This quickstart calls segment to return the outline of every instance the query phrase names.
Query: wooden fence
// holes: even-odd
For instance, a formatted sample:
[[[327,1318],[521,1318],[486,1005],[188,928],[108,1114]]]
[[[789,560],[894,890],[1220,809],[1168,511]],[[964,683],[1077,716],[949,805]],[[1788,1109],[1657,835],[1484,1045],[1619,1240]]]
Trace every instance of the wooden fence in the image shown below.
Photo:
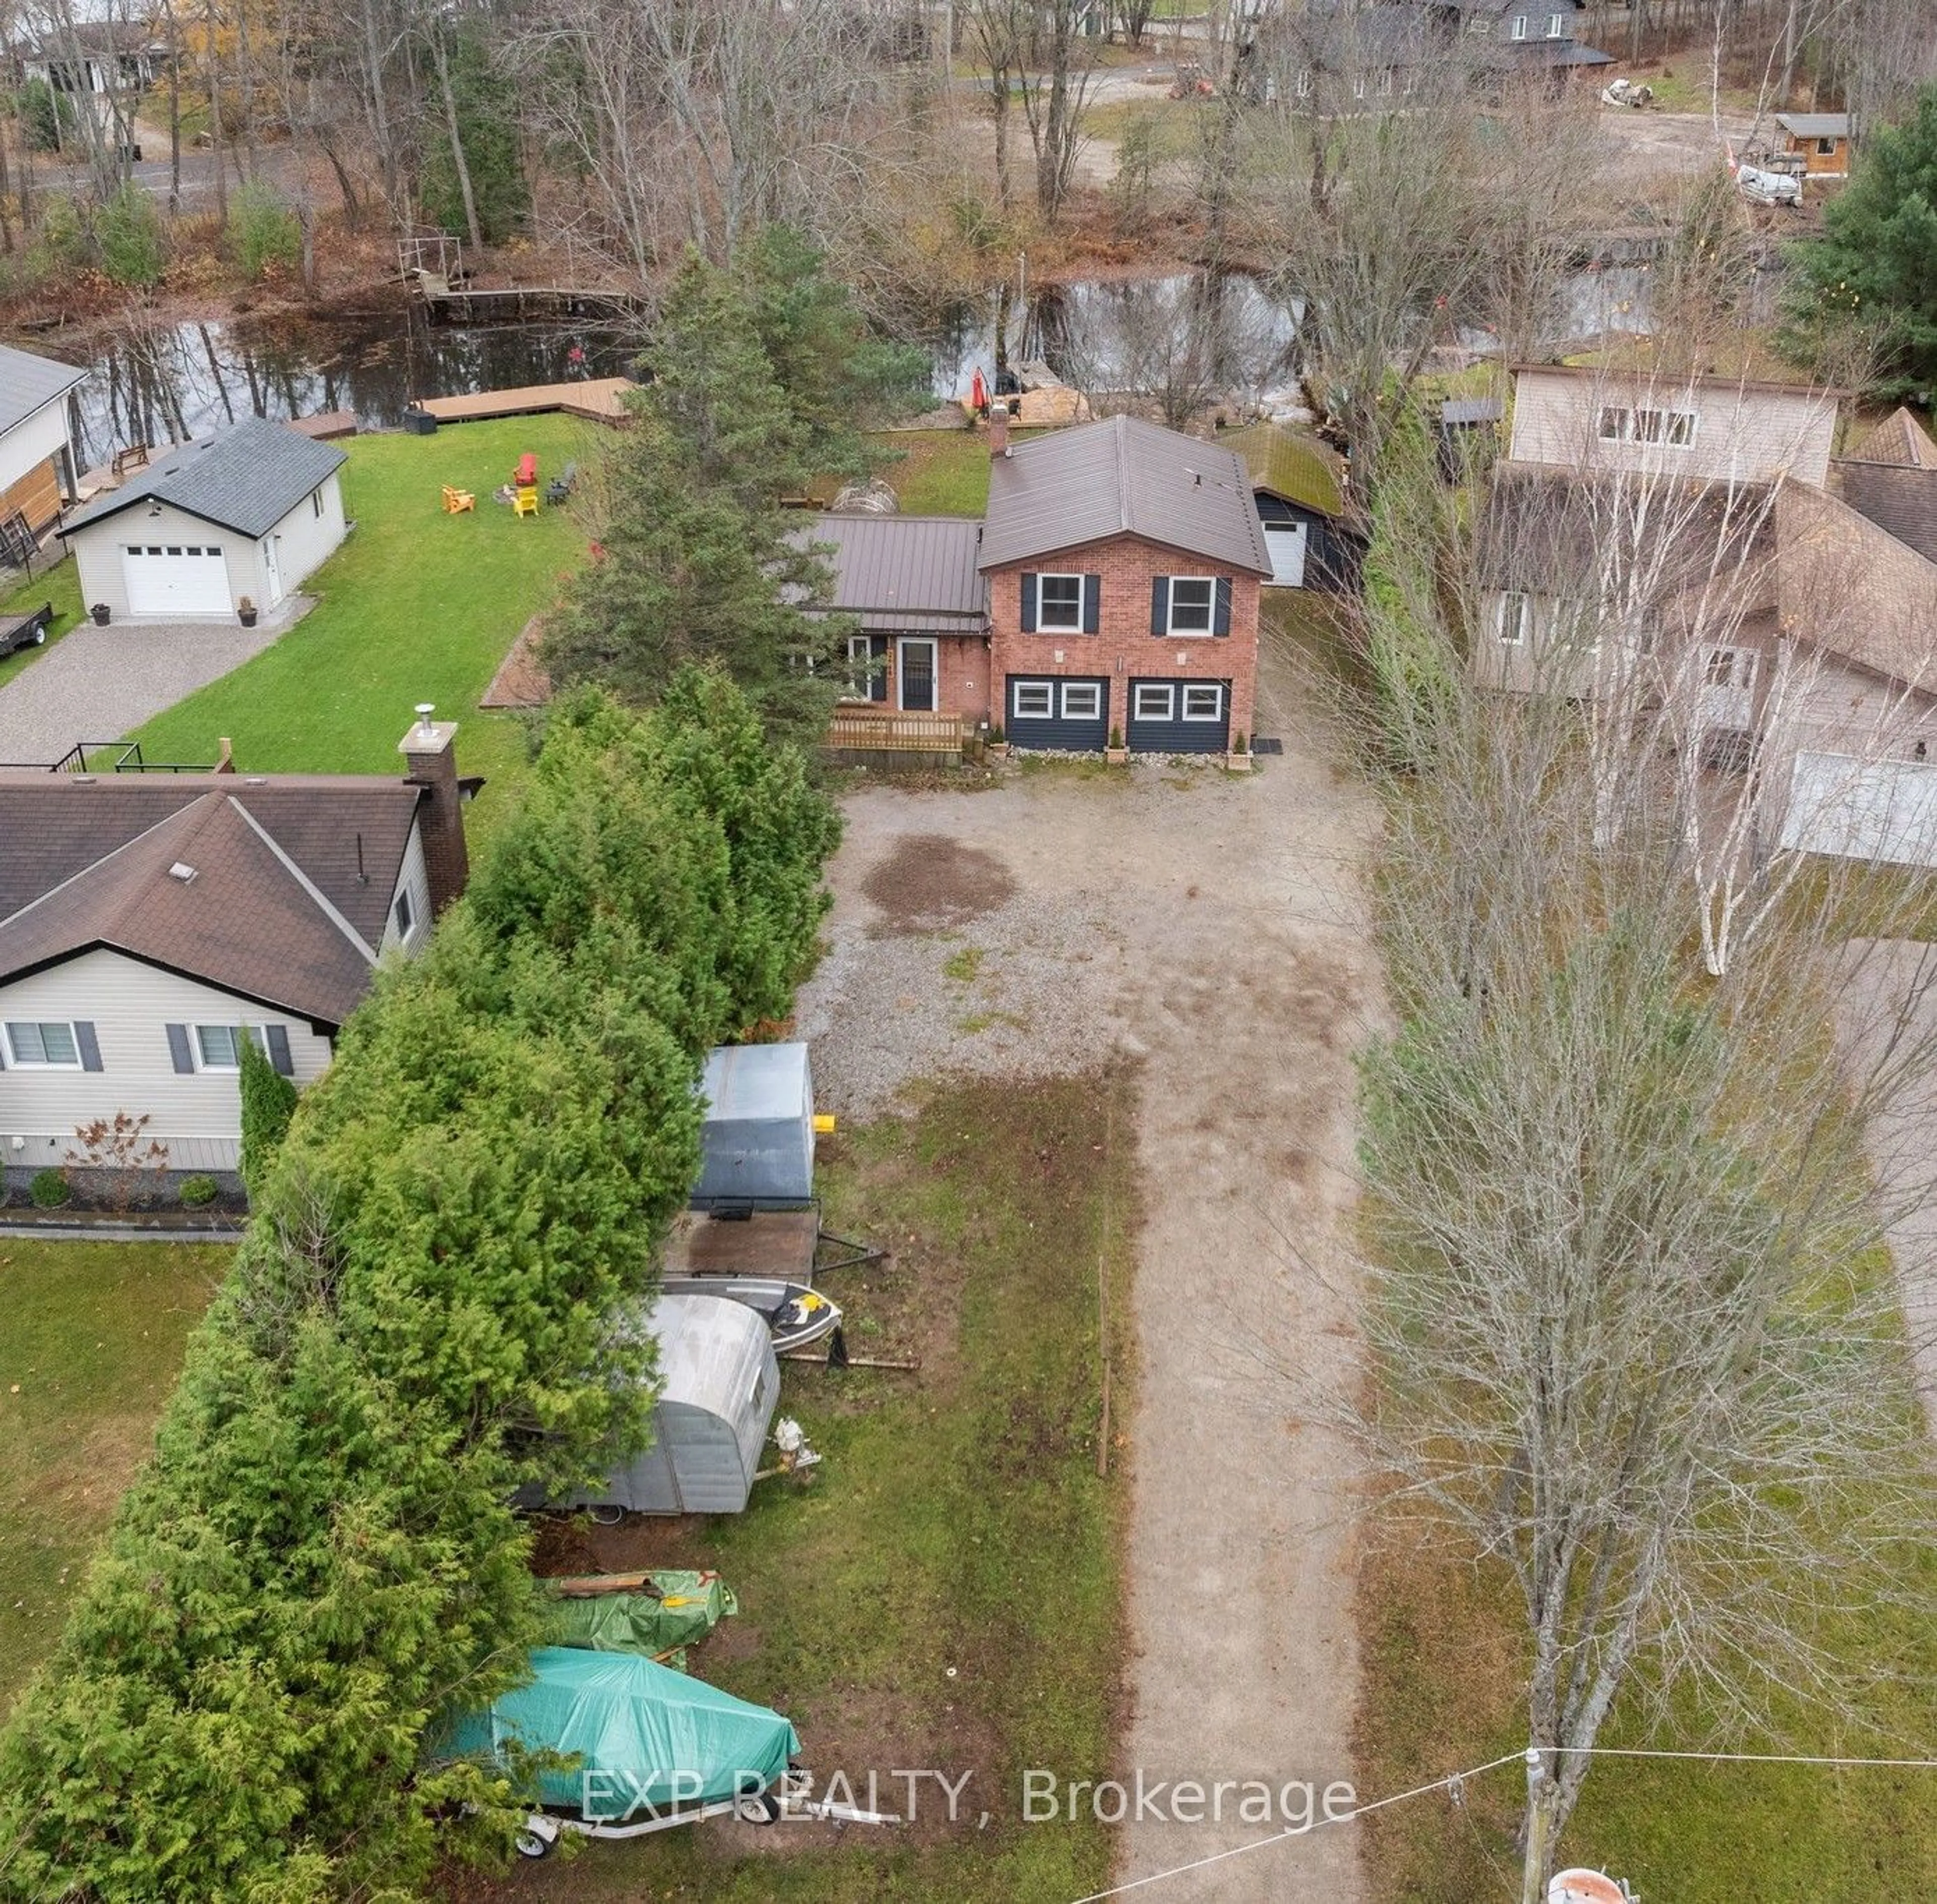
[[[883,712],[839,710],[831,717],[826,745],[838,753],[882,753],[960,755],[970,747],[977,730],[974,723],[957,714],[907,711]]]

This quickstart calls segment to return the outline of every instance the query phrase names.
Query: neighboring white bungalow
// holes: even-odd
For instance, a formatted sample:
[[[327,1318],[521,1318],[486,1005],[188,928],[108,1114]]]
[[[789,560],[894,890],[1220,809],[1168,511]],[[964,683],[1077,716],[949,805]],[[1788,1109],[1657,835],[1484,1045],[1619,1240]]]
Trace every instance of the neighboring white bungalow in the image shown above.
[[[165,1145],[170,1173],[232,1172],[240,1154],[239,1040],[257,1038],[277,1069],[302,1085],[327,1068],[335,1034],[363,996],[380,957],[421,950],[434,917],[464,887],[468,870],[451,725],[420,720],[399,744],[410,771],[402,778],[28,772],[0,775],[0,1161],[8,1187],[23,1189],[36,1171],[74,1162],[80,1127],[122,1114],[147,1120],[141,1139]]]
[[[32,353],[0,346],[0,525],[20,515],[35,539],[56,521],[64,498],[74,493],[74,469],[69,434],[67,396],[86,377],[86,371]]]
[[[286,425],[251,418],[199,443],[183,444],[131,475],[123,486],[98,498],[70,520],[65,535],[76,557],[83,603],[107,605],[114,620],[209,620],[238,615],[245,602],[261,614],[271,613],[344,540],[346,528],[338,472],[347,458],[334,444],[315,441]]]

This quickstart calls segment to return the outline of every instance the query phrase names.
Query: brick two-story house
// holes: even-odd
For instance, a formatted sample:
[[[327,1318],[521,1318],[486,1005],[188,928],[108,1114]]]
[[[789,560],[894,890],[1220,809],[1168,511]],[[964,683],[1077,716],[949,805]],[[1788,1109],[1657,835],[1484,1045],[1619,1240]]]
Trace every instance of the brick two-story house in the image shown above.
[[[1222,752],[1253,732],[1260,587],[1273,568],[1245,464],[1233,451],[1125,417],[1011,444],[1000,412],[992,423],[990,499],[981,525],[920,517],[823,518],[814,538],[830,546],[836,586],[829,606],[860,621],[850,644],[856,710],[946,714],[1002,730],[1017,747],[1094,752],[1116,731],[1132,750],[1170,753]]]

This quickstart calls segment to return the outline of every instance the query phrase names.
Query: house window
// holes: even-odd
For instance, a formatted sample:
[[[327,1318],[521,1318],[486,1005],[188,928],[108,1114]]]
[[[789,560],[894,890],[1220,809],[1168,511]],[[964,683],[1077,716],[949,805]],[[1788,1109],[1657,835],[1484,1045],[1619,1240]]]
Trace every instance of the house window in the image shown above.
[[[1516,591],[1504,593],[1500,599],[1496,623],[1497,638],[1504,645],[1523,645],[1530,629],[1532,620],[1531,599],[1526,593]]]
[[[1839,141],[1833,138],[1819,138],[1816,142],[1816,150],[1818,156],[1835,156]]]
[[[1313,88],[1312,76],[1309,68],[1300,70],[1296,77],[1296,90],[1297,96],[1301,99],[1308,99],[1311,96]]]
[[[1137,683],[1133,690],[1132,720],[1138,721],[1169,721],[1174,716],[1174,689],[1169,683]]]
[[[9,1022],[5,1027],[10,1063],[17,1068],[81,1069],[81,1060],[73,1025],[67,1022]]]
[[[396,929],[400,938],[408,939],[415,924],[414,914],[408,890],[400,890],[396,896],[393,914]]]
[[[1054,709],[1054,683],[1048,681],[1017,681],[1012,685],[1011,717],[1016,720],[1053,718]]]
[[[199,1069],[205,1071],[230,1071],[240,1069],[240,1048],[244,1039],[260,1039],[256,1028],[241,1025],[197,1025],[193,1027]]]
[[[1079,575],[1042,575],[1038,580],[1038,629],[1042,632],[1081,632],[1083,628],[1083,578]]]
[[[1062,713],[1063,720],[1093,721],[1102,719],[1102,687],[1098,683],[1069,683],[1062,687]]]
[[[311,495],[313,517],[320,520],[324,514],[322,488],[319,487]]]
[[[1467,20],[1467,32],[1474,37],[1485,37],[1490,35],[1493,23],[1493,20],[1487,15],[1475,13]]]
[[[1550,15],[1547,19],[1546,37],[1550,40],[1561,38],[1563,35],[1564,18],[1562,14],[1557,13]]]
[[[1511,22],[1511,38],[1514,41],[1523,41],[1527,37],[1528,21],[1526,16],[1515,16]]]
[[[1182,690],[1182,718],[1187,721],[1214,722],[1222,718],[1223,711],[1223,691],[1221,684],[1185,685]]]
[[[1167,630],[1172,635],[1208,635],[1212,632],[1216,585],[1212,578],[1169,578]]]
[[[1672,411],[1666,413],[1664,439],[1671,446],[1687,447],[1694,441],[1696,418],[1694,412],[1684,411]]]
[[[1353,89],[1355,99],[1363,99],[1366,96],[1367,83],[1364,77],[1361,76],[1354,79]]]
[[[1390,68],[1381,69],[1378,77],[1378,91],[1381,95],[1390,96],[1393,90],[1393,74]]]
[[[1625,409],[1615,406],[1602,406],[1599,413],[1598,433],[1601,440],[1606,441],[1619,441],[1627,434],[1629,414]]]

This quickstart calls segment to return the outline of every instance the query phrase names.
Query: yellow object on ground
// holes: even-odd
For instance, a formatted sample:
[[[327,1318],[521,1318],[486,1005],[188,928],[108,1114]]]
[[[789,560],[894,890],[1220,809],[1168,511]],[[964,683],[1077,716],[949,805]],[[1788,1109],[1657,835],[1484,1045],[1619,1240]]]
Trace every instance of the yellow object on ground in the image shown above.
[[[520,487],[517,490],[514,499],[514,515],[517,517],[535,516],[538,511],[539,504],[537,488],[533,487]]]
[[[442,487],[443,508],[444,512],[450,514],[474,511],[475,498],[474,493],[446,485]]]

